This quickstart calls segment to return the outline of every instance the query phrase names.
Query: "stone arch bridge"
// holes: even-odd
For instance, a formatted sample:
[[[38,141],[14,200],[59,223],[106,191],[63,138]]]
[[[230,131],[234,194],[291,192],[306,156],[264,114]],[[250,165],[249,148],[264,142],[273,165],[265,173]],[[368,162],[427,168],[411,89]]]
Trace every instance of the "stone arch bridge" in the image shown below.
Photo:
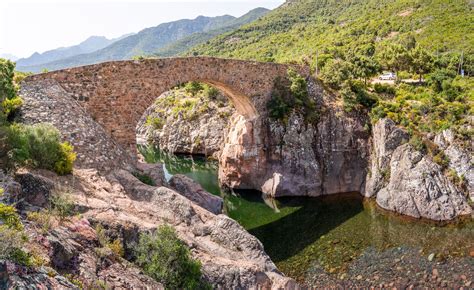
[[[80,104],[91,117],[107,131],[113,139],[126,148],[131,148],[135,151],[136,139],[136,126],[146,109],[151,106],[158,96],[177,85],[190,81],[200,81],[214,86],[224,92],[230,99],[239,113],[249,121],[253,121],[266,112],[266,104],[271,94],[274,82],[279,77],[285,77],[288,69],[287,65],[205,57],[182,58],[149,59],[137,61],[115,61],[67,69],[32,76],[26,81],[54,80]]]

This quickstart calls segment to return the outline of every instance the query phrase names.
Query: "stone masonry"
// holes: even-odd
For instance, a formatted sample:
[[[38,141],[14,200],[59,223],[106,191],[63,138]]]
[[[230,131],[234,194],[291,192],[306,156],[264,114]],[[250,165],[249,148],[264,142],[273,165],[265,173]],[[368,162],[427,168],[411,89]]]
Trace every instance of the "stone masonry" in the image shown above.
[[[146,109],[152,105],[156,98],[176,85],[190,81],[200,81],[211,84],[225,93],[231,100],[239,113],[244,116],[246,120],[253,121],[266,112],[266,105],[277,77],[286,77],[288,66],[279,64],[204,57],[152,59],[137,61],[116,61],[68,69],[35,75],[27,78],[26,82],[34,82],[42,80],[56,80],[91,116],[100,125],[120,144],[128,149],[135,150],[136,138],[136,126]]]

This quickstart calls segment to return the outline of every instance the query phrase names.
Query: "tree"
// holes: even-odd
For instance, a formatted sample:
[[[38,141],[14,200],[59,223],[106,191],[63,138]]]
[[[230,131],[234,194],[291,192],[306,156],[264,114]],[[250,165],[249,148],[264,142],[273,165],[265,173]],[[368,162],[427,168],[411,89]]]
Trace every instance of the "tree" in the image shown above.
[[[342,83],[348,79],[352,78],[352,67],[351,63],[341,59],[331,59],[327,61],[326,65],[322,68],[320,76],[323,81],[328,84],[335,89],[339,89]]]
[[[417,46],[412,50],[410,52],[410,58],[411,62],[410,64],[412,71],[418,74],[419,76],[419,82],[421,83],[423,75],[430,72],[432,70],[433,66],[433,59],[432,55],[425,50],[419,46]]]
[[[20,106],[22,103],[21,99],[17,95],[18,89],[14,81],[15,73],[15,63],[5,59],[0,59],[0,108],[1,106],[0,115],[0,121],[3,121]]]
[[[382,66],[387,69],[392,70],[396,72],[403,70],[407,70],[410,68],[411,60],[411,56],[408,50],[404,46],[397,44],[391,44],[384,47],[379,55],[379,61]]]
[[[366,56],[356,55],[351,57],[349,61],[352,63],[352,75],[357,78],[360,78],[364,80],[364,84],[367,85],[367,79],[371,77],[376,75],[380,70],[380,66],[378,62],[374,58]]]

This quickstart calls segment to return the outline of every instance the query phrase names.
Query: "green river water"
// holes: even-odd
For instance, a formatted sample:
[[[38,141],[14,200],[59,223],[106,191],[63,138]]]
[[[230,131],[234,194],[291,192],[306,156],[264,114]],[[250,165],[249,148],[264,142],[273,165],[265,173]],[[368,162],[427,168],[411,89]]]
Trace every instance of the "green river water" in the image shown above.
[[[417,248],[426,257],[433,253],[436,259],[464,256],[469,255],[474,239],[474,221],[460,221],[446,225],[441,225],[426,221],[405,218],[380,210],[372,200],[364,199],[359,193],[333,195],[315,198],[302,197],[292,198],[264,199],[259,192],[242,191],[231,194],[221,191],[218,184],[217,173],[217,163],[203,157],[179,156],[164,153],[149,147],[140,149],[147,162],[152,163],[159,162],[163,163],[167,178],[179,173],[186,175],[198,182],[208,191],[225,199],[225,213],[236,220],[263,243],[266,251],[282,272],[301,281],[305,280],[308,270],[316,263],[331,273],[343,272],[348,264],[370,247],[382,250],[400,246]]]

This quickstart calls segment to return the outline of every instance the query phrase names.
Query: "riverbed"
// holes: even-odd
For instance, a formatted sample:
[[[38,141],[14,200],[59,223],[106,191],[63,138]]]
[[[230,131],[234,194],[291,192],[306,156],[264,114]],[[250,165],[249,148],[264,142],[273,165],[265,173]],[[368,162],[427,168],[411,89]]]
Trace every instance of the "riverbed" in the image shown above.
[[[457,272],[466,270],[471,273],[474,268],[472,253],[474,249],[474,223],[470,220],[461,220],[443,225],[428,221],[404,217],[381,210],[372,200],[363,198],[359,193],[347,193],[314,198],[304,197],[280,198],[276,199],[266,198],[258,191],[238,191],[230,193],[222,191],[219,187],[217,175],[218,163],[199,156],[172,155],[162,152],[158,149],[149,147],[140,150],[148,163],[162,162],[168,179],[174,174],[184,174],[201,184],[208,191],[225,199],[225,213],[237,221],[264,244],[265,250],[283,273],[302,282],[309,282],[313,285],[323,279],[346,280],[352,273],[354,280],[362,280],[371,273],[369,267],[373,261],[380,266],[388,262],[384,269],[377,269],[376,273],[387,271],[396,276],[401,276],[398,265],[403,264],[403,258],[407,256],[412,259],[411,264],[418,264],[419,274],[409,269],[405,276],[432,274],[433,269],[430,265],[456,263],[449,268],[454,270],[456,264],[460,268]],[[451,273],[457,277],[465,278],[462,273]],[[383,278],[382,274],[370,274],[376,279],[379,275]],[[472,279],[471,274],[465,279]],[[370,260],[369,266],[365,260]],[[390,263],[394,263],[393,270]],[[460,280],[461,285],[466,282]]]

